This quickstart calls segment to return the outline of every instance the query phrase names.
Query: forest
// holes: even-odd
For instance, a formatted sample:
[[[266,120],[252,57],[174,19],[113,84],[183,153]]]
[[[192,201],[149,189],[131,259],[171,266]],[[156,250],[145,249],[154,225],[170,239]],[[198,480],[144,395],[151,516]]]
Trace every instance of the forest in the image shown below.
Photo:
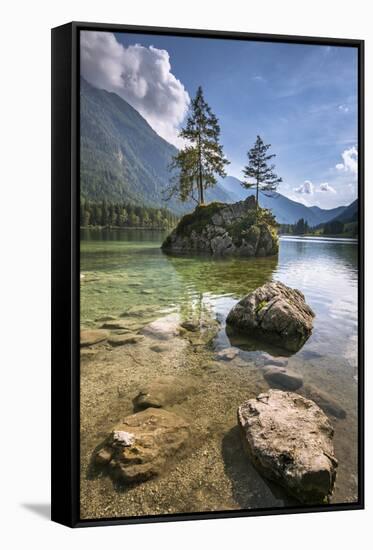
[[[127,202],[113,203],[105,200],[101,201],[91,201],[81,198],[80,205],[80,227],[87,227],[93,226],[98,227],[114,227],[123,228],[127,227],[136,228],[165,229],[169,229],[175,226],[178,220],[178,217],[165,208],[154,208],[142,206],[137,206]]]

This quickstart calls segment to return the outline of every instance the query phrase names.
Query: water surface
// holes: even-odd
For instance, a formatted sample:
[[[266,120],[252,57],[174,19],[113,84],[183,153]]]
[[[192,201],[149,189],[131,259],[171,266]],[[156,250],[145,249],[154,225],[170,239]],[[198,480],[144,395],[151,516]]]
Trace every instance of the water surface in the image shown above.
[[[289,364],[303,376],[304,382],[318,387],[342,404],[348,414],[345,419],[331,418],[335,429],[335,450],[340,463],[333,502],[345,502],[356,500],[357,391],[357,241],[346,239],[336,239],[281,237],[279,258],[235,258],[218,260],[204,257],[171,257],[162,253],[160,245],[165,236],[164,232],[140,230],[81,230],[81,271],[83,278],[81,289],[81,323],[82,327],[99,326],[99,319],[109,316],[117,317],[133,313],[133,318],[145,322],[176,311],[183,318],[207,315],[220,321],[221,327],[213,345],[216,351],[238,343],[229,340],[225,330],[225,318],[232,306],[247,293],[268,281],[277,280],[302,291],[316,315],[313,333],[301,350],[289,359]],[[252,390],[267,389],[254,363],[263,351],[270,351],[273,355],[280,354],[282,350],[269,349],[257,342],[243,341],[240,345],[239,361],[223,372],[227,402],[231,402],[234,411],[242,396],[239,380],[252,373]],[[207,489],[198,502],[189,502],[190,510],[232,508],[232,502],[236,502],[238,507],[285,505],[284,497],[277,498],[272,491],[270,496],[259,494],[249,500],[232,496],[225,502],[223,494],[213,499]],[[215,443],[221,442],[225,470],[233,481],[236,475],[238,486],[245,482],[235,470],[230,451],[235,445],[235,433],[229,446],[229,431],[222,435],[217,429]],[[206,409],[206,424],[210,413]],[[213,398],[207,394],[205,400]]]

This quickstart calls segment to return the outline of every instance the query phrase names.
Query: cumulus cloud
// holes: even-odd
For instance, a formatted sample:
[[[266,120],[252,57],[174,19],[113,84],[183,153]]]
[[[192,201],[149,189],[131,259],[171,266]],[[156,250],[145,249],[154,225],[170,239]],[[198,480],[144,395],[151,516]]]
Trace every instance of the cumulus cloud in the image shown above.
[[[322,192],[330,192],[335,194],[336,192],[336,191],[329,183],[325,182],[320,184],[319,189]]]
[[[311,195],[321,192],[326,193],[326,192],[335,194],[336,190],[330,184],[326,182],[320,183],[320,185],[316,186],[309,180],[305,180],[304,183],[294,189],[295,193],[306,195]]]
[[[343,162],[336,165],[337,170],[346,172],[350,172],[356,175],[358,167],[357,162],[358,164],[358,152],[356,146],[351,147],[351,148],[344,150],[342,154],[341,154]]]
[[[314,191],[314,187],[312,182],[308,180],[306,180],[305,182],[298,187],[293,189],[295,190],[294,191],[300,194],[307,194],[312,195]]]
[[[178,137],[179,126],[186,114],[190,100],[189,96],[183,85],[174,75],[171,71],[170,59],[167,51],[152,47],[144,47],[139,44],[124,46],[118,42],[113,33],[90,31],[81,31],[81,75],[94,86],[118,94],[141,114],[158,134],[178,147],[183,143]]]

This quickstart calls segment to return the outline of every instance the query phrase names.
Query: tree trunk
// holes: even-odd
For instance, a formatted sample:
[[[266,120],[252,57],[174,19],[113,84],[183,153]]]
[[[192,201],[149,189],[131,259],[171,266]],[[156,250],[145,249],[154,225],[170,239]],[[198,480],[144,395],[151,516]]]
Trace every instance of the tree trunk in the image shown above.
[[[258,220],[259,202],[259,182],[257,179],[256,188],[256,221]]]
[[[198,144],[199,165],[199,204],[202,205],[204,204],[204,192],[203,188],[202,167],[202,161],[201,142],[201,138],[199,133]]]
[[[204,191],[203,187],[202,172],[200,172],[200,204],[203,205],[204,203]]]

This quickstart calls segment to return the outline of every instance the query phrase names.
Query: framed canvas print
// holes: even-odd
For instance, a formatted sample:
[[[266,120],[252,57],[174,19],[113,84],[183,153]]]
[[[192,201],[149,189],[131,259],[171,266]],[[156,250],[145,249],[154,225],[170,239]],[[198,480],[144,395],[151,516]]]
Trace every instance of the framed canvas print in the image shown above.
[[[358,509],[364,506],[363,451],[363,157],[363,41],[80,23],[71,23],[52,30],[52,520],[72,526]]]

